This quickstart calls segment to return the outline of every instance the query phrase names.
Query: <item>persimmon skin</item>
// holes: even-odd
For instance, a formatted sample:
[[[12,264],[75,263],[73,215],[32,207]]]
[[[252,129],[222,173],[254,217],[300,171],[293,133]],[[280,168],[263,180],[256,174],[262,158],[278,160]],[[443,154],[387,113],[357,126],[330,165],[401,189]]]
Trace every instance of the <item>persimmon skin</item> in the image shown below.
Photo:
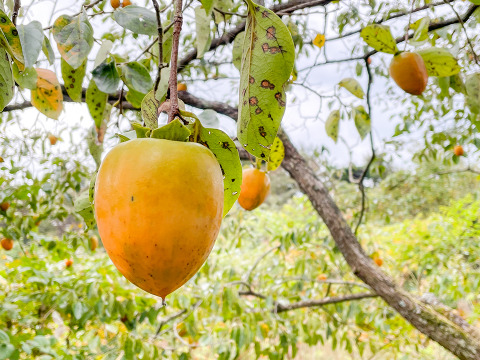
[[[12,239],[4,238],[1,241],[1,245],[4,250],[8,251],[12,249],[14,244],[13,240]]]
[[[184,284],[200,269],[212,249],[219,231],[222,219],[224,195],[223,176],[219,164],[211,151],[200,144],[146,138],[132,140],[118,145],[107,154],[98,172],[95,187],[95,210],[100,237],[109,257],[120,272],[131,282],[142,289],[163,299]]]
[[[390,75],[400,88],[404,90],[404,91],[413,95],[421,95],[427,86],[428,79],[428,75],[426,67],[422,57],[418,54],[413,52],[403,52],[394,56],[390,64],[389,71]]]
[[[249,211],[253,210],[263,203],[268,195],[270,190],[270,180],[268,174],[256,168],[251,168],[247,169],[244,169],[242,173],[242,182],[240,195],[238,199],[238,202],[242,208]]]
[[[454,153],[457,157],[465,155],[464,154],[464,150],[462,146],[460,145],[455,145],[453,151],[454,149]]]

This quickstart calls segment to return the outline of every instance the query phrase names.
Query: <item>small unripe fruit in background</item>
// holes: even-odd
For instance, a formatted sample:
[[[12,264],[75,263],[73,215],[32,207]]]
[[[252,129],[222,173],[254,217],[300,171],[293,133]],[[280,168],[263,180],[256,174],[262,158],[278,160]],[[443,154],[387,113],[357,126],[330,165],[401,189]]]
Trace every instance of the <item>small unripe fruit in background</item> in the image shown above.
[[[454,147],[454,154],[457,156],[463,156],[464,154],[464,150],[462,146],[461,145],[457,145],[455,146]]]
[[[4,238],[1,240],[1,244],[2,248],[6,250],[7,251],[11,250],[13,247],[14,243],[12,239]]]
[[[383,264],[383,260],[380,258],[376,258],[374,259],[375,263],[379,266],[382,266]]]

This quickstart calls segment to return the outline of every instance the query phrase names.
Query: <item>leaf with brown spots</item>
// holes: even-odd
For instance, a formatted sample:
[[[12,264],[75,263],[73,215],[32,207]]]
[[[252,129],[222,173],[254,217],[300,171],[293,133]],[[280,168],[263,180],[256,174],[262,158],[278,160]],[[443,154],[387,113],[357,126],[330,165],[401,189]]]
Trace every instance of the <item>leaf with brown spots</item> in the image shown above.
[[[62,77],[64,81],[64,85],[68,95],[75,102],[82,102],[82,84],[86,71],[86,60],[82,65],[76,69],[73,69],[62,57],[61,62],[61,67]]]
[[[96,85],[95,81],[92,79],[90,82],[86,92],[86,100],[87,106],[91,115],[95,122],[96,128],[100,128],[103,121],[105,117],[105,111],[108,98],[108,94],[101,92]]]
[[[14,80],[12,71],[11,62],[9,57],[5,50],[0,48],[0,111],[3,111],[4,107],[10,102],[13,97],[14,93]]]
[[[277,169],[281,164],[284,158],[285,152],[283,142],[279,139],[281,138],[276,137],[272,145],[269,159],[268,164],[268,168],[267,166],[268,171],[273,171]]]
[[[23,71],[25,63],[21,43],[20,38],[17,30],[15,26],[5,13],[0,9],[0,45],[3,46],[13,59],[17,65],[20,71]]]
[[[38,76],[36,89],[31,91],[31,99],[32,105],[36,107],[43,114],[53,119],[58,119],[59,116],[63,108],[63,94],[58,80],[54,72],[47,69],[41,69],[37,68],[36,70]]]
[[[86,59],[93,45],[93,29],[85,14],[81,13],[80,15],[74,17],[66,15],[62,15],[55,20],[52,30],[59,51],[62,57],[72,68],[76,69],[81,66]]]
[[[295,54],[294,44],[289,30],[277,15],[265,7],[255,4],[248,0],[248,15],[244,39],[241,66],[239,117],[237,135],[242,146],[250,153],[256,157],[265,160],[269,159],[270,149],[275,138],[285,110],[286,102],[285,87],[293,69]]]

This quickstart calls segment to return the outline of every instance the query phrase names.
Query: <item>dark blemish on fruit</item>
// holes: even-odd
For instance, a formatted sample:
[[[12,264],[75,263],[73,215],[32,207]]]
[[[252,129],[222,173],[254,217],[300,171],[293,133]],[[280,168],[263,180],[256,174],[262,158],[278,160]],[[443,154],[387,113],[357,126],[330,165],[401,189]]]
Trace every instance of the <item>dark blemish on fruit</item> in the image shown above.
[[[134,200],[134,196],[132,196],[131,199],[132,203]]]

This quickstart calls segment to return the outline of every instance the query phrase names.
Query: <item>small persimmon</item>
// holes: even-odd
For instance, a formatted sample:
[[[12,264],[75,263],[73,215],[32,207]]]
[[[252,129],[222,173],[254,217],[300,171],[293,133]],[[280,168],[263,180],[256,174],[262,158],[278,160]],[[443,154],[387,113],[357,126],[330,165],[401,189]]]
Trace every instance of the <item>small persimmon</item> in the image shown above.
[[[6,201],[5,201],[1,203],[0,204],[0,209],[4,211],[8,210],[9,206],[10,208],[10,203]]]
[[[2,248],[8,251],[12,249],[14,244],[13,240],[8,238],[4,238],[1,240],[1,244]]]
[[[325,274],[320,274],[319,276],[318,274],[317,280],[322,281],[328,280],[327,279],[327,275]]]
[[[264,202],[270,191],[270,181],[269,176],[265,172],[255,168],[251,168],[247,169],[244,169],[242,173],[242,182],[240,195],[238,199],[240,206],[246,210],[250,211],[258,207]]]
[[[130,0],[123,0],[122,7],[126,7],[132,4]]]
[[[428,75],[426,67],[422,57],[418,54],[413,52],[402,52],[394,56],[390,64],[389,71],[390,75],[400,88],[404,90],[404,91],[413,95],[421,95],[427,86],[428,79]]]
[[[184,83],[178,83],[177,86],[177,91],[187,91],[187,85]]]
[[[375,260],[374,261],[379,267],[383,265],[383,260],[381,258],[377,257],[373,259]]]
[[[98,172],[95,185],[95,212],[100,238],[110,258],[119,271],[131,282],[142,289],[163,299],[169,294],[187,282],[200,268],[207,258],[215,242],[222,221],[224,194],[223,175],[219,164],[212,152],[201,144],[149,138],[129,140],[114,147],[106,156]]]
[[[95,236],[91,236],[89,240],[89,247],[91,251],[95,251],[98,246],[98,238]]]
[[[73,261],[72,259],[68,259],[65,261],[65,265],[67,269],[68,268],[72,266],[73,265]]]
[[[4,161],[3,157],[0,156],[0,163],[3,163]]]
[[[110,0],[110,5],[111,3],[112,8],[116,9],[120,7],[120,0]]]
[[[461,145],[458,145],[454,146],[454,150],[453,148],[454,153],[457,157],[465,155],[464,154],[464,150],[462,146]]]
[[[50,133],[48,134],[48,138],[49,140],[51,145],[55,145],[57,143],[58,139],[56,136]]]

